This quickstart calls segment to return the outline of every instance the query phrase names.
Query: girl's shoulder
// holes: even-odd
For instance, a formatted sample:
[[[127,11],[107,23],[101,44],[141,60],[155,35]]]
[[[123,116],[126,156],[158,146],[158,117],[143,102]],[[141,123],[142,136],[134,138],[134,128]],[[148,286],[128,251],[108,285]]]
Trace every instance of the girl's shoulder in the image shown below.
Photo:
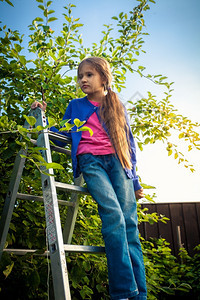
[[[85,102],[87,100],[87,96],[80,98],[75,98],[70,101],[71,102],[80,102],[78,103],[82,102]]]
[[[78,98],[72,99],[69,103],[70,106],[82,105],[86,104],[87,97],[82,97],[84,98]]]

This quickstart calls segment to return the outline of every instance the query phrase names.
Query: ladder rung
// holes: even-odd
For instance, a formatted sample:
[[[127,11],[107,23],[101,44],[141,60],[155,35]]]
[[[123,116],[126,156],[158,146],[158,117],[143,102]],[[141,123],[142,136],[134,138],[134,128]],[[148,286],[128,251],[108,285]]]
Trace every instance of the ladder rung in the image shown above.
[[[92,246],[76,245],[68,244],[64,244],[64,250],[67,252],[76,252],[80,253],[78,252],[87,253],[104,253],[105,251],[105,247],[97,246]]]
[[[61,153],[71,156],[71,151],[62,147],[57,146],[53,145],[50,145],[51,150]]]
[[[51,150],[61,153],[68,155],[71,155],[71,151],[62,147],[61,147],[54,145],[50,145]],[[37,145],[37,140],[31,139],[31,142],[35,145]]]
[[[75,245],[66,244],[64,245],[64,249],[66,252],[77,253],[104,253],[105,251],[105,247],[97,246],[93,246]],[[49,255],[49,251],[47,251],[43,252],[42,250],[26,249],[9,249],[7,248],[3,250],[4,252],[11,253],[17,255],[22,255],[31,254],[39,256],[45,256]]]
[[[61,134],[52,132],[53,131],[48,131],[48,134],[50,139],[60,141],[67,144],[71,144],[72,140],[71,142],[71,139]]]
[[[45,256],[49,255],[49,251],[45,251],[45,252],[41,250],[24,249],[9,249],[7,248],[2,250],[5,252],[10,253],[17,255],[22,255],[31,254],[39,256]]]
[[[32,201],[43,202],[43,197],[39,196],[36,196],[28,194],[17,193],[17,198],[23,200],[28,200]],[[66,206],[70,206],[74,207],[75,205],[75,203],[71,201],[63,200],[58,200],[58,203],[61,205]]]
[[[75,185],[68,184],[59,182],[55,182],[55,186],[60,190],[68,191],[70,192],[81,193],[89,195],[89,193],[87,189],[87,188],[82,187]]]

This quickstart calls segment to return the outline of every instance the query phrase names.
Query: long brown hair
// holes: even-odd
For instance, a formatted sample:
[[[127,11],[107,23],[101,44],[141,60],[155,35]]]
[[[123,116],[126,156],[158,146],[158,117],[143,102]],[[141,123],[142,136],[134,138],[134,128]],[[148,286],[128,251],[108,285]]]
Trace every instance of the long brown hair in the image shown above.
[[[102,101],[100,108],[100,116],[102,123],[104,123],[108,131],[111,142],[115,149],[119,159],[123,167],[130,169],[132,168],[130,151],[128,133],[129,129],[127,125],[126,119],[125,117],[124,108],[118,97],[116,93],[111,90],[111,86],[112,76],[110,66],[108,62],[104,59],[99,57],[90,57],[83,60],[79,65],[78,70],[78,74],[81,67],[84,63],[88,63],[92,65],[92,66],[101,76],[102,80],[105,84],[104,89],[106,94]]]

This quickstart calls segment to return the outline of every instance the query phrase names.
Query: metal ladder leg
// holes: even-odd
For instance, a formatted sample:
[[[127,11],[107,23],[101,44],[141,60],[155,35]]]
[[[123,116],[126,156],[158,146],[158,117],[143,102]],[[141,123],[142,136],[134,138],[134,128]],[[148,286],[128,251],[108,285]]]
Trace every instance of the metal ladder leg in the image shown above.
[[[26,155],[25,151],[21,150],[17,155],[15,161],[10,181],[9,187],[4,206],[0,222],[0,260],[5,245],[8,232],[12,215],[14,207],[21,178],[26,158],[22,157],[21,158],[21,154]]]
[[[49,247],[54,290],[55,299],[62,300],[71,300],[70,290],[69,283],[64,246],[61,226],[57,195],[55,184],[55,180],[53,176],[53,169],[44,170],[51,176],[41,174],[42,185],[44,202],[47,231],[47,236]],[[42,150],[42,155],[47,163],[52,163],[49,139],[47,130],[43,130],[38,137],[37,146],[46,148],[46,150]],[[35,126],[40,125],[45,126],[46,119],[41,111],[41,116]],[[42,167],[41,166],[41,171],[44,171]]]
[[[71,242],[74,229],[78,211],[79,205],[79,201],[78,194],[76,193],[72,193],[71,196],[71,201],[72,201],[74,205],[68,208],[66,220],[64,226],[63,232],[63,236],[64,244],[70,244]],[[82,175],[81,176],[75,179],[74,181],[75,185],[79,186],[83,186],[82,185],[84,181]]]

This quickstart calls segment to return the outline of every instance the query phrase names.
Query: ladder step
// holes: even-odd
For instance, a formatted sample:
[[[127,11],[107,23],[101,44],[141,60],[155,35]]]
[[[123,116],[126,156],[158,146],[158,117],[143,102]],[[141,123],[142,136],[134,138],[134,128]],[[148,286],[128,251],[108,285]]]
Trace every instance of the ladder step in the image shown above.
[[[74,252],[90,253],[104,253],[105,251],[105,247],[99,246],[92,246],[76,245],[68,244],[64,244],[64,250],[67,252],[72,252],[76,253]]]
[[[72,140],[66,136],[65,136],[61,134],[50,131],[48,131],[48,134],[50,139],[59,141],[67,144],[71,144]]]
[[[68,155],[71,155],[71,151],[62,147],[61,147],[54,145],[50,145],[51,150],[61,153]],[[32,143],[36,146],[37,146],[37,140],[34,139],[30,139]]]
[[[53,145],[50,145],[51,150],[61,153],[71,156],[71,151],[62,147],[57,146]]]
[[[88,195],[90,195],[87,188],[82,187],[75,185],[68,184],[59,182],[55,182],[55,186],[60,190],[68,191],[71,192],[80,193]]]
[[[105,247],[97,246],[90,246],[76,245],[72,245],[66,244],[64,245],[64,249],[66,252],[75,253],[104,253],[105,251]],[[38,256],[45,256],[49,255],[49,251],[47,251],[43,252],[43,250],[25,249],[7,249],[7,248],[2,251],[9,253],[9,254],[11,253],[17,255],[21,255],[32,254]]]
[[[42,202],[43,204],[43,197],[41,196],[36,196],[28,194],[17,193],[17,199],[26,200],[33,201]],[[75,207],[76,204],[74,202],[65,200],[58,200],[59,205],[68,206]]]
[[[10,254],[19,255],[23,255],[21,256],[28,254],[32,254],[38,256],[45,256],[49,255],[49,251],[45,251],[45,252],[41,250],[24,249],[9,249],[7,248],[2,250],[5,252]]]

